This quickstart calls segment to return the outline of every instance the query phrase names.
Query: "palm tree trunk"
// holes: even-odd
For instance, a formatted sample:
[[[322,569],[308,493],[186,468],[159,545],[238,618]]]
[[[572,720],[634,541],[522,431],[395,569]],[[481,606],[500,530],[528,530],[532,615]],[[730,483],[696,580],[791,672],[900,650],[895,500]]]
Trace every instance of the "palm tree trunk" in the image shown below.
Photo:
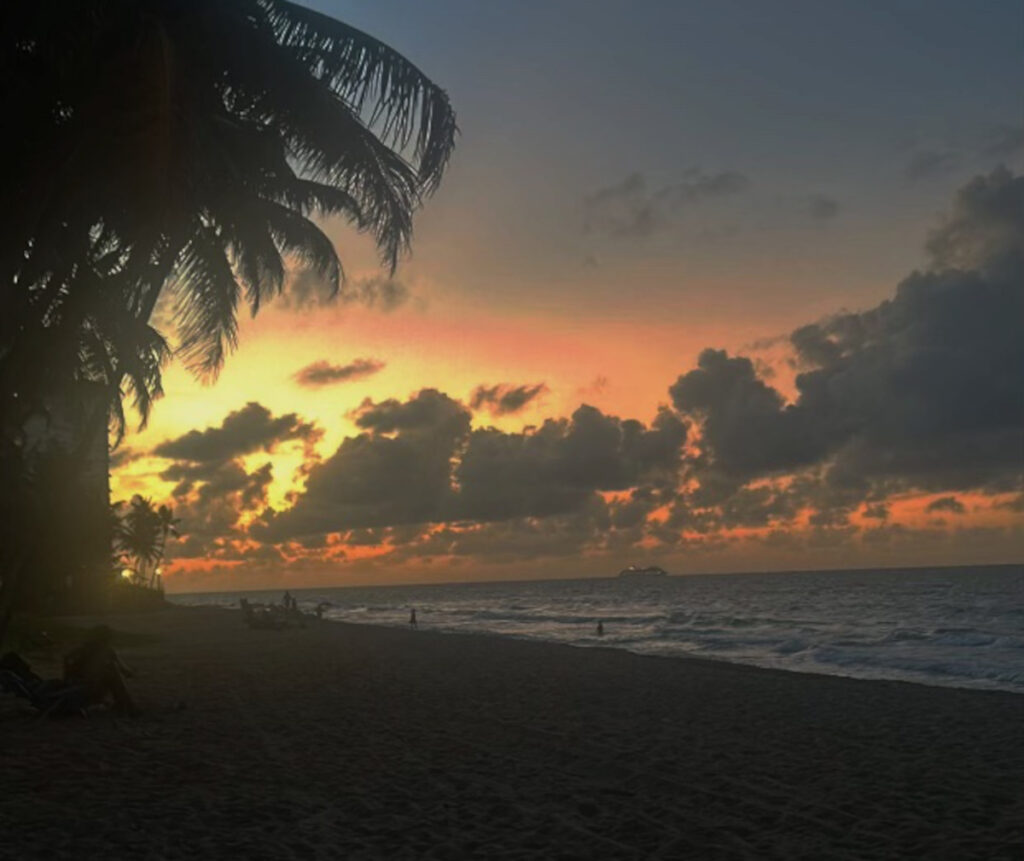
[[[29,550],[22,548],[10,565],[5,565],[0,596],[0,646],[4,642],[23,582],[25,569]]]

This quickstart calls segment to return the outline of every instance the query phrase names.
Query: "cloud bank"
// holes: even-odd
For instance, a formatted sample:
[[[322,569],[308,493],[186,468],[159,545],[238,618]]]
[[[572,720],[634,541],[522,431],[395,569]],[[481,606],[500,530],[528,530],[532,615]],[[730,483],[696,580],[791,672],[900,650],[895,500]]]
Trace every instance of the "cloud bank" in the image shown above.
[[[784,339],[797,374],[791,396],[784,395],[751,358],[709,346],[668,388],[669,402],[649,421],[617,417],[585,403],[567,416],[511,433],[480,423],[481,415],[511,415],[536,402],[545,384],[478,386],[466,404],[435,388],[425,388],[404,399],[366,400],[349,416],[359,430],[321,460],[314,450],[322,432],[294,413],[276,416],[256,402],[230,413],[220,425],[160,443],[152,454],[172,461],[162,473],[194,526],[179,554],[259,564],[312,564],[372,551],[396,564],[437,557],[505,562],[573,554],[708,554],[740,543],[774,552],[822,552],[849,547],[898,549],[957,538],[964,547],[982,548],[1021,539],[1020,528],[971,521],[978,510],[1019,517],[1024,497],[1024,338],[1024,179],[1002,168],[967,182],[927,241],[927,265],[903,278],[890,298],[867,310],[846,312],[799,326]],[[304,482],[280,511],[266,504],[272,464],[247,471],[241,458],[289,443],[305,449]],[[348,367],[317,363],[304,370],[329,380],[352,378]],[[904,523],[907,510],[917,511],[917,525]]]

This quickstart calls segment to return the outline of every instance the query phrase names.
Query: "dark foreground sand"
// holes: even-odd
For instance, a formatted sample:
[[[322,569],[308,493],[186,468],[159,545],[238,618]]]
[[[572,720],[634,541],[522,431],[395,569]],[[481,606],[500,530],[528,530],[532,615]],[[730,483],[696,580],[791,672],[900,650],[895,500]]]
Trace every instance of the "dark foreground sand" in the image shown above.
[[[5,700],[0,717],[0,858],[109,858],[764,859],[1024,859],[1024,696],[809,676],[698,662],[496,639],[321,623],[303,630],[251,631],[233,611],[183,608],[113,621],[120,630],[156,631],[161,641],[123,652],[139,673],[132,686],[147,713],[137,720],[118,720],[100,710],[89,720],[35,721]]]

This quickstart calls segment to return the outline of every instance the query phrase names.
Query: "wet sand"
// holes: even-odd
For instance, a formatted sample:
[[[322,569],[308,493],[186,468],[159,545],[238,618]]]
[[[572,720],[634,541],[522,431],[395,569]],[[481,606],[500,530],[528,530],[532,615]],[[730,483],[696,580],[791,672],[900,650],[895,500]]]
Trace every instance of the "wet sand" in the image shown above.
[[[0,858],[493,859],[987,859],[1024,859],[1024,696],[793,674],[722,664],[482,637],[323,623],[282,631],[248,630],[239,613],[211,608],[177,608],[109,620],[119,630],[154,632],[160,639],[121,652],[138,673],[131,685],[145,714],[137,719],[118,719],[100,708],[87,720],[36,721],[8,696],[0,704]]]

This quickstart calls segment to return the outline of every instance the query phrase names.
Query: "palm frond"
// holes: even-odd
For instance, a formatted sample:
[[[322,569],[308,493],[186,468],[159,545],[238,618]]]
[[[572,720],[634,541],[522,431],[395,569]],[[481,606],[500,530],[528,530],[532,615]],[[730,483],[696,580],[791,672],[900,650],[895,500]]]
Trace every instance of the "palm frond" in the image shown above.
[[[285,268],[278,248],[265,222],[252,218],[249,212],[236,211],[232,223],[221,221],[225,236],[228,240],[233,264],[246,289],[246,296],[253,316],[257,313],[263,298],[281,293],[285,277]]]
[[[404,148],[411,143],[422,190],[429,193],[437,187],[452,153],[457,132],[455,115],[446,92],[435,84],[401,54],[368,34],[316,11],[285,0],[259,0],[280,44],[292,49],[311,72],[325,82],[361,115],[369,111],[368,126],[380,128],[380,136],[385,143]]]
[[[264,201],[260,210],[261,217],[265,219],[271,232],[282,251],[296,258],[314,270],[326,280],[333,293],[337,293],[343,276],[342,267],[333,243],[314,222],[285,206],[269,201]]]
[[[237,346],[237,323],[236,314],[239,291],[234,271],[226,257],[222,240],[209,224],[197,223],[193,235],[183,250],[177,270],[175,319],[181,339],[178,352],[189,368],[201,378],[210,379],[220,370],[227,353]]]
[[[415,169],[368,128],[354,110],[325,82],[311,75],[307,66],[293,55],[282,52],[270,33],[264,35],[265,42],[244,46],[263,55],[275,57],[272,67],[253,63],[239,45],[225,48],[224,64],[235,91],[249,95],[243,110],[248,122],[257,122],[275,128],[287,146],[290,157],[305,178],[335,188],[349,196],[359,209],[359,227],[373,233],[385,264],[394,269],[400,254],[409,246],[412,230],[412,216],[422,197],[422,185]]]
[[[201,378],[215,375],[237,340],[236,308],[242,294],[253,312],[285,282],[283,255],[316,268],[335,288],[342,274],[337,250],[310,218],[338,215],[374,237],[383,261],[393,269],[411,241],[413,213],[442,178],[458,131],[447,94],[401,54],[359,30],[287,0],[147,0],[97,0],[88,4],[37,0],[11,6],[0,42],[0,91],[13,133],[4,147],[9,181],[0,185],[0,206],[19,215],[12,230],[0,233],[0,379],[6,396],[27,387],[22,371],[34,364],[51,376],[77,356],[82,374],[122,385],[144,420],[159,387],[166,346],[153,331],[129,327],[114,304],[147,325],[162,292],[173,284],[182,358]]]

